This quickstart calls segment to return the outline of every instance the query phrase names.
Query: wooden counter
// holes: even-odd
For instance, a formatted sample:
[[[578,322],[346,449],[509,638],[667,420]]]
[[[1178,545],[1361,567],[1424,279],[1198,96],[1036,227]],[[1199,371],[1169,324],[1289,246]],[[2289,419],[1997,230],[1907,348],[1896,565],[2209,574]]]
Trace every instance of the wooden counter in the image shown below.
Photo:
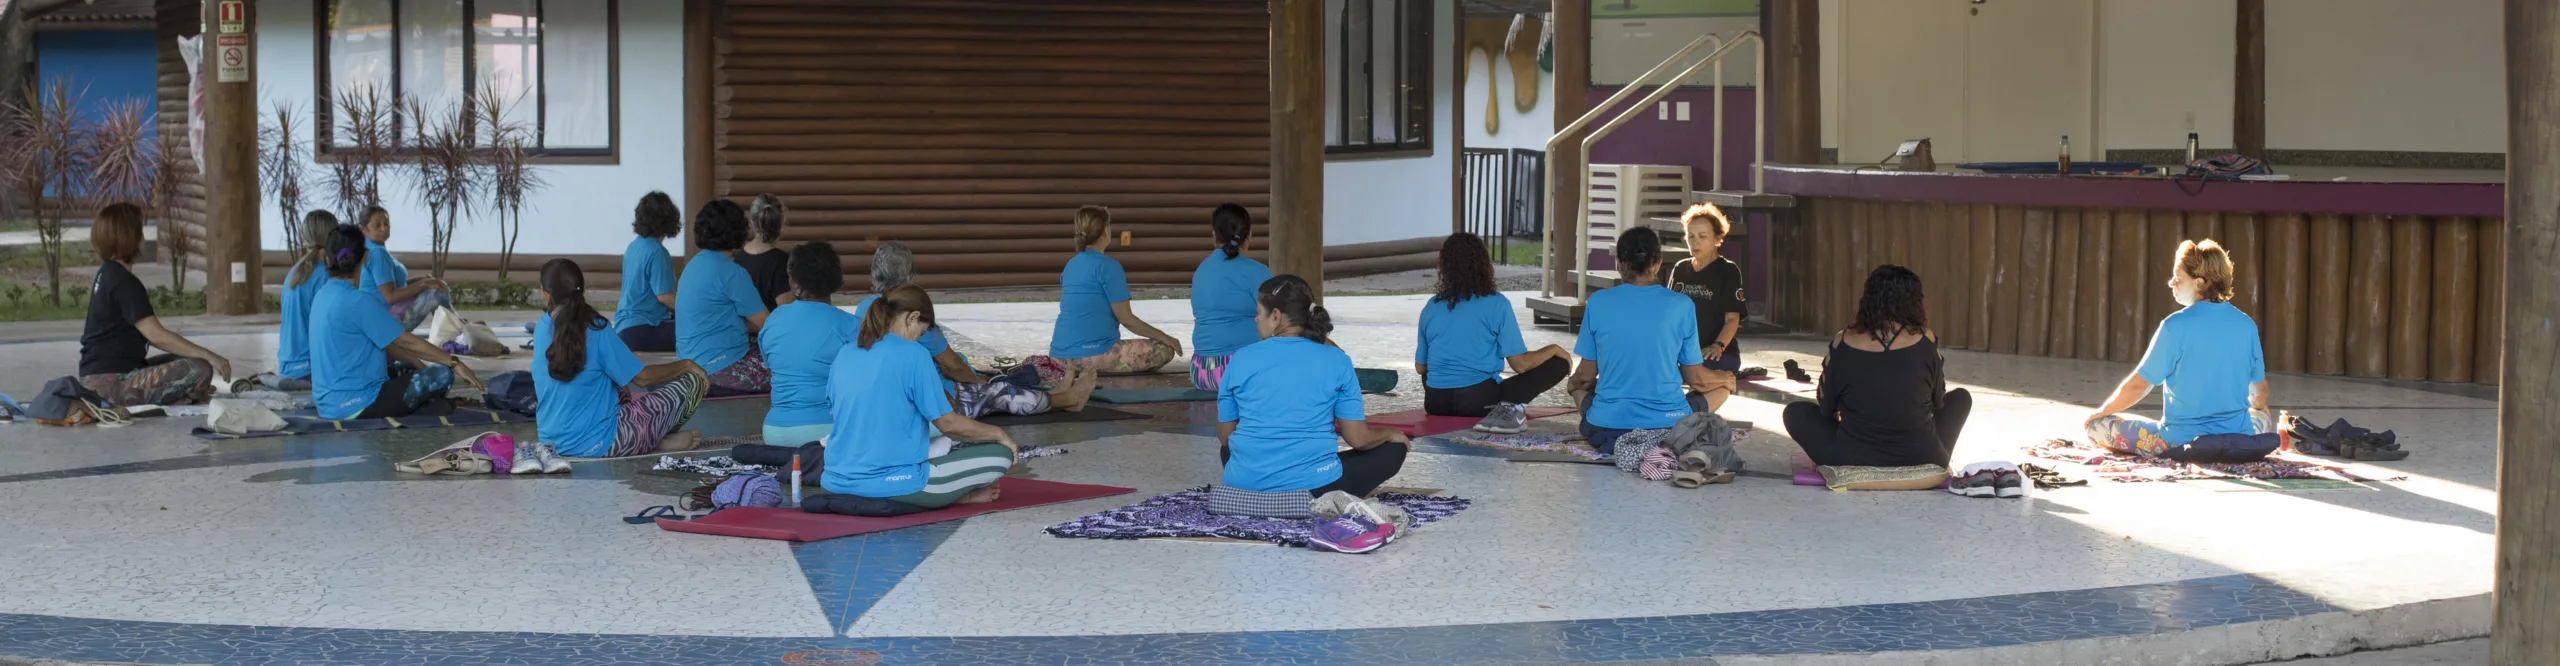
[[[2369,174],[2303,169],[2294,181],[2200,181],[2153,178],[1990,175],[1951,171],[1907,173],[1848,167],[1771,165],[1767,190],[1799,197],[1798,213],[1772,227],[1772,320],[1795,330],[1833,332],[1848,322],[1868,271],[1880,264],[1901,264],[1922,275],[1933,327],[1948,347],[1987,351],[2130,362],[2140,358],[2160,320],[2178,308],[2165,286],[2176,246],[2183,239],[2213,238],[2231,250],[2239,274],[2235,304],[2258,321],[2270,371],[2454,382],[2495,382],[2498,359],[2504,184],[2480,181],[2488,172]]]

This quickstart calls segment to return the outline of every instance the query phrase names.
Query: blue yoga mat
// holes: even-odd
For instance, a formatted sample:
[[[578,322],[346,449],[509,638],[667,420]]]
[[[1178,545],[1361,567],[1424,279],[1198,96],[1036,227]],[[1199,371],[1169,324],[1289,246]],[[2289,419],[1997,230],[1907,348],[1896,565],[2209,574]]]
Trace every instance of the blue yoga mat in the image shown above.
[[[1124,388],[1096,389],[1091,397],[1094,402],[1110,404],[1134,404],[1211,401],[1217,398],[1216,392],[1186,387],[1150,387],[1146,388]]]

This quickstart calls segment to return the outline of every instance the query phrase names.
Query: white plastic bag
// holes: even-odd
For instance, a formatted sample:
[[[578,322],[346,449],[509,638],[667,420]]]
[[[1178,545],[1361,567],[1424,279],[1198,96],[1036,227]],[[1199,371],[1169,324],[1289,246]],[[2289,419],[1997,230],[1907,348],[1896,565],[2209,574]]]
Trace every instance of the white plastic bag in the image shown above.
[[[257,400],[250,399],[218,398],[211,401],[207,413],[209,427],[219,433],[235,435],[281,431],[287,427],[285,420],[273,411],[259,404]]]

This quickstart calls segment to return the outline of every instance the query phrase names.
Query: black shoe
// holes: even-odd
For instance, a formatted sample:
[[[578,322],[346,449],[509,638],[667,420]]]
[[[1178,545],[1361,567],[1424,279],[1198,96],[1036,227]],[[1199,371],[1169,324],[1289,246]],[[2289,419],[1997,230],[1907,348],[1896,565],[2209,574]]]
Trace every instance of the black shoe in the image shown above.
[[[1788,380],[1805,383],[1813,383],[1813,377],[1803,369],[1797,361],[1791,359],[1783,362],[1783,369]]]

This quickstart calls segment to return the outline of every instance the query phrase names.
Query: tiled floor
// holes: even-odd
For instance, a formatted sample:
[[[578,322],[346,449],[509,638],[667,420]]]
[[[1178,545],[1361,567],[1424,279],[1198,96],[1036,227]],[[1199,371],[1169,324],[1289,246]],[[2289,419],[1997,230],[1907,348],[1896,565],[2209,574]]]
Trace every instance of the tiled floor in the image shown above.
[[[2328,492],[2256,492],[2216,483],[2114,484],[2045,492],[2029,500],[1973,500],[1940,493],[1831,493],[1752,475],[1733,485],[1682,491],[1597,466],[1520,464],[1453,442],[1421,445],[1396,485],[1436,487],[1475,500],[1474,508],[1367,557],[1235,544],[1054,539],[1039,528],[1215,478],[1215,447],[1199,405],[1140,405],[1149,420],[1018,429],[1023,440],[1071,450],[1027,465],[1041,479],[1134,486],[1141,494],[1042,507],[804,546],[668,533],[618,520],[689,485],[638,473],[647,460],[581,464],[569,478],[407,478],[389,468],[469,432],[398,431],[213,442],[186,437],[182,420],[76,431],[0,425],[0,602],[0,657],[179,663],[775,663],[1233,663],[1423,663],[1568,662],[1975,649],[2167,632],[2375,610],[2485,594],[2490,578],[2494,406],[2476,390],[2286,376],[2275,380],[2277,405],[2399,432],[2417,455],[2387,468],[2409,480]],[[1959,461],[2015,457],[2016,446],[2061,434],[2128,369],[2118,364],[1951,352],[1950,377],[1978,395]],[[1422,297],[1332,298],[1340,338],[1363,366],[1404,369],[1405,391],[1371,398],[1373,412],[1416,406],[1409,323]],[[1025,354],[1045,344],[1053,304],[950,305],[939,314],[974,355]],[[23,392],[61,368],[70,343],[0,345],[0,391]],[[1761,425],[1743,452],[1753,470],[1782,470],[1788,449],[1773,402],[1737,398],[1725,413]],[[753,431],[761,401],[712,402],[697,421],[714,434]],[[1818,358],[1819,340],[1749,339],[1748,364]],[[245,367],[261,366],[268,335],[201,338]],[[1189,328],[1182,301],[1141,301],[1137,312],[1179,336]],[[1562,331],[1529,330],[1530,344],[1571,343]]]

